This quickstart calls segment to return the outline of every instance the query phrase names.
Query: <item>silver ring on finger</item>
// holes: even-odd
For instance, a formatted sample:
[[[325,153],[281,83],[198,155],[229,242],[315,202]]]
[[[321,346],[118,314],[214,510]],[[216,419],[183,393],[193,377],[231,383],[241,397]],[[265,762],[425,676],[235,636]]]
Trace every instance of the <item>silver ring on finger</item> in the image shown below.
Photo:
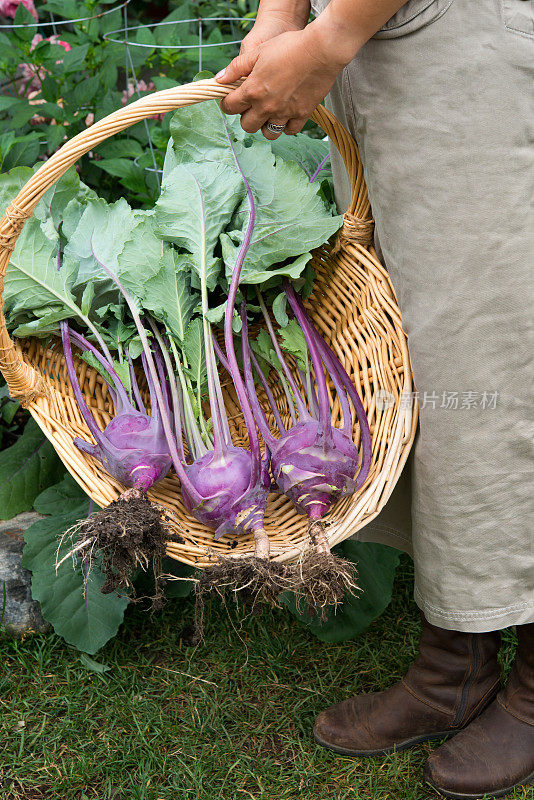
[[[286,124],[277,124],[270,122],[269,121],[266,125],[267,130],[271,133],[277,135],[275,134],[279,134],[283,133],[286,127]]]

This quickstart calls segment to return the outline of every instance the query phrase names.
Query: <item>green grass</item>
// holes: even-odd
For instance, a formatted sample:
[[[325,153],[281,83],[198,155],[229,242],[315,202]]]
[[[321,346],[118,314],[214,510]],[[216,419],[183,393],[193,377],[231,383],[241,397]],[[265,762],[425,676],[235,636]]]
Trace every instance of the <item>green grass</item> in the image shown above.
[[[422,763],[432,749],[429,744],[402,754],[368,760],[339,758],[317,747],[310,736],[314,717],[322,708],[352,693],[385,688],[404,673],[415,653],[419,626],[411,595],[411,569],[404,558],[390,609],[358,640],[335,645],[321,643],[309,635],[286,611],[266,611],[244,619],[216,604],[209,611],[205,643],[193,647],[187,643],[193,609],[191,601],[170,603],[154,620],[138,607],[131,608],[118,637],[96,657],[111,669],[102,675],[86,669],[78,654],[53,635],[42,635],[20,642],[0,638],[0,800],[332,800],[429,800],[435,796],[420,783]],[[515,800],[534,800],[534,789],[514,793]],[[509,647],[504,656],[509,663],[511,655]]]

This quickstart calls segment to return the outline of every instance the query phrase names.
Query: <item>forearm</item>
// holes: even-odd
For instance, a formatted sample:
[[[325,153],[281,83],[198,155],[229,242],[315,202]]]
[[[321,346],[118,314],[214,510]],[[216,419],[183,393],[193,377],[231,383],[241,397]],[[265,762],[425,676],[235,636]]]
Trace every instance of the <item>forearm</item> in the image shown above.
[[[310,0],[260,0],[257,16],[257,20],[261,21],[269,16],[284,20],[297,27],[304,28],[308,21],[311,11]]]
[[[348,64],[363,45],[405,4],[406,0],[332,0],[325,9],[307,28],[307,32],[313,40],[324,51],[331,50],[336,56],[340,63]]]

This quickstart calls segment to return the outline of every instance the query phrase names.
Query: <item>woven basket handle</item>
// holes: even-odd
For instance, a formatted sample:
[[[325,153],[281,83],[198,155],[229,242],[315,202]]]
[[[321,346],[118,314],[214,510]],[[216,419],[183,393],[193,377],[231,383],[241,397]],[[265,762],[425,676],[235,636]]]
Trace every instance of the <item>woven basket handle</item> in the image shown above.
[[[222,85],[211,78],[153,93],[114,112],[75,136],[54,153],[29,180],[6,210],[0,222],[0,369],[6,380],[11,396],[28,406],[45,388],[38,372],[23,360],[22,355],[8,334],[3,309],[3,281],[11,255],[24,224],[45,192],[83,155],[111,136],[151,116],[212,99],[221,99],[240,84]],[[356,145],[352,137],[333,115],[322,106],[318,106],[311,118],[324,130],[341,154],[349,175],[352,191],[350,206],[345,216],[344,237],[365,244],[369,242],[371,229],[370,208],[361,164]]]

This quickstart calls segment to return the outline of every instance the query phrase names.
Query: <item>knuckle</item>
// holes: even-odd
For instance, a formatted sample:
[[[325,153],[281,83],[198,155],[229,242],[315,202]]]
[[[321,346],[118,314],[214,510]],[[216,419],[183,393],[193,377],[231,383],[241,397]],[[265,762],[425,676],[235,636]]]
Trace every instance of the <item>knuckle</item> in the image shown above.
[[[247,95],[247,99],[254,101],[258,100],[261,96],[261,90],[256,84],[252,84],[252,85],[248,87]]]

